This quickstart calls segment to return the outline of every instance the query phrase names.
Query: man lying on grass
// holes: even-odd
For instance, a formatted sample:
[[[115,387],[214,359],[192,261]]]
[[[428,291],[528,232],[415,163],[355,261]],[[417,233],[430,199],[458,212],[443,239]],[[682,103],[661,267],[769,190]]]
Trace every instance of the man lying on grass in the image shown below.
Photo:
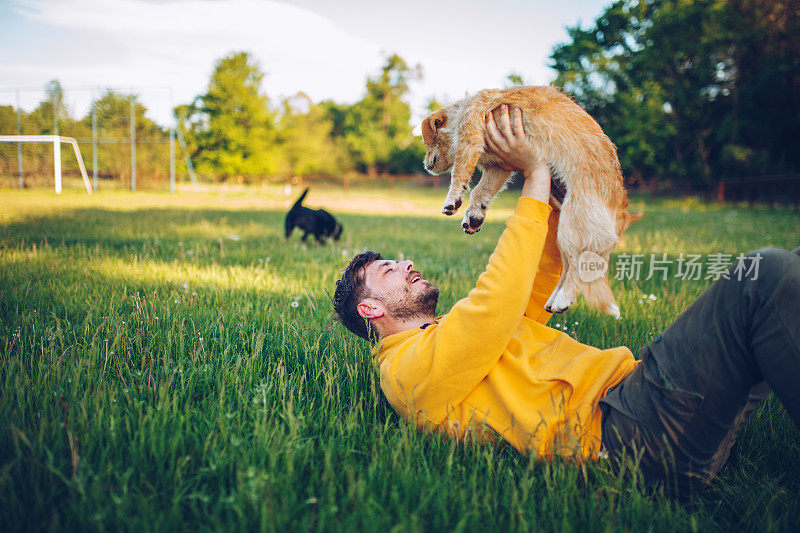
[[[487,146],[526,177],[520,199],[477,286],[444,316],[435,317],[438,289],[422,278],[411,260],[393,261],[369,251],[354,257],[335,286],[334,307],[342,323],[355,335],[378,342],[373,351],[380,368],[381,389],[394,409],[423,427],[431,427],[461,438],[468,433],[501,437],[520,451],[546,458],[556,455],[583,458],[641,456],[640,468],[647,480],[669,479],[668,489],[685,495],[689,489],[705,487],[725,463],[739,430],[760,399],[773,390],[797,425],[800,419],[800,250],[760,249],[758,276],[719,278],[675,322],[640,352],[641,361],[636,361],[627,346],[603,350],[583,344],[546,324],[551,315],[543,309],[562,272],[556,241],[558,213],[549,206],[550,171],[532,157],[518,113],[512,123],[506,111],[495,125],[488,114]]]

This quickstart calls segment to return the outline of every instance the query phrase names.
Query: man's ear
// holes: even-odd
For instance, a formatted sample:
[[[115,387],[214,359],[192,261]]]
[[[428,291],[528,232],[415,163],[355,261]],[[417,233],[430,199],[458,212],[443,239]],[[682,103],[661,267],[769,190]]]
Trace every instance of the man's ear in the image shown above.
[[[381,302],[372,298],[368,298],[361,301],[357,306],[357,311],[360,316],[365,319],[375,319],[384,316],[385,312],[385,308]]]
[[[422,123],[421,127],[423,139],[426,145],[431,146],[433,143],[436,131],[446,123],[447,115],[445,109],[440,109],[428,116]]]

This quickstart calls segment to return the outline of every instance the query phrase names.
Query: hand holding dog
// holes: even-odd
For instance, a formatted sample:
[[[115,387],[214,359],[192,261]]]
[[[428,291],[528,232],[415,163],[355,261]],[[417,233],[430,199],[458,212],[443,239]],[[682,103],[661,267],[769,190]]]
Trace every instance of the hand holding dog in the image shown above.
[[[545,203],[549,203],[550,191],[550,175],[548,167],[537,158],[535,151],[525,134],[522,118],[522,111],[518,108],[514,108],[510,117],[508,105],[504,104],[500,107],[501,113],[497,124],[491,111],[486,114],[486,129],[485,140],[488,148],[507,164],[506,170],[515,170],[521,172],[525,178],[522,195],[535,198]]]

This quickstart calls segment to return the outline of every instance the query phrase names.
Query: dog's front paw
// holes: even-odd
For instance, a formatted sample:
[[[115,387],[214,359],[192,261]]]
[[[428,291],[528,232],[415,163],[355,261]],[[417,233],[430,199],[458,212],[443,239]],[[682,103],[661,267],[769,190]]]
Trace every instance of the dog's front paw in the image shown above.
[[[446,199],[442,208],[442,213],[448,216],[455,214],[462,204],[462,200],[460,198],[456,198],[452,200],[448,198]]]
[[[480,230],[485,219],[485,214],[482,210],[473,208],[471,205],[470,207],[466,212],[462,220],[462,227],[467,234],[474,234]]]

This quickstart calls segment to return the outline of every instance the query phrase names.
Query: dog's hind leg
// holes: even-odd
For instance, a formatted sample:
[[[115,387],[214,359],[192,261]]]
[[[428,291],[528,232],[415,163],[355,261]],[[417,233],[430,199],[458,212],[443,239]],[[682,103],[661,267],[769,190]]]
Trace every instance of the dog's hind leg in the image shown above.
[[[552,313],[561,311],[554,311],[553,308],[555,299],[562,287],[569,271],[570,265],[562,253],[562,274],[556,286],[547,301],[544,307],[546,311]]]
[[[612,295],[605,276],[607,270],[610,253],[618,243],[615,227],[614,219],[605,207],[597,204],[586,207],[587,202],[581,202],[581,209],[578,208],[568,192],[562,207],[558,231],[558,246],[562,253],[562,260],[565,270],[563,281],[548,301],[547,307],[549,311],[556,313],[564,311],[574,303],[579,294],[583,294],[589,304],[619,318],[619,309]],[[603,271],[603,277],[597,278],[590,273]],[[592,252],[588,257],[584,256],[585,252]],[[591,266],[583,271],[580,269]]]
[[[481,229],[486,215],[486,210],[491,202],[495,197],[504,187],[511,175],[511,171],[504,170],[496,166],[489,166],[483,172],[481,179],[473,190],[470,197],[470,203],[465,213],[462,223],[462,227],[467,234],[473,234]]]
[[[577,262],[578,257],[568,253],[566,261],[563,261],[564,271],[558,286],[546,303],[545,308],[548,312],[557,313],[561,313],[570,307],[575,301],[580,291],[580,282]]]
[[[620,318],[620,311],[609,285],[607,277],[605,276],[589,283],[584,283],[581,292],[586,299],[588,304],[601,310],[613,316],[618,319]]]

